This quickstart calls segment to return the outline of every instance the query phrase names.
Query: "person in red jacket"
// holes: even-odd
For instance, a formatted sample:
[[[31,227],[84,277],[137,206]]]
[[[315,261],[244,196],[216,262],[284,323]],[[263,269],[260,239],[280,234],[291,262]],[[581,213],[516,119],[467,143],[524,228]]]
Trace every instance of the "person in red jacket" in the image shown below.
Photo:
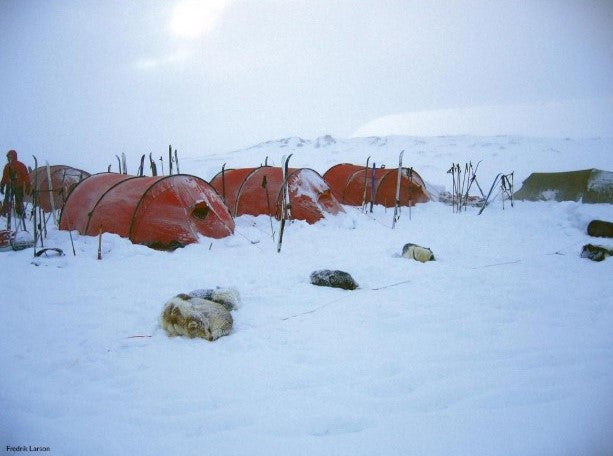
[[[15,150],[8,150],[7,157],[8,162],[4,168],[0,185],[0,193],[5,194],[4,202],[2,206],[1,215],[6,215],[10,209],[11,198],[13,198],[16,212],[20,217],[24,217],[23,197],[31,193],[31,183],[27,167],[17,159],[17,154]]]

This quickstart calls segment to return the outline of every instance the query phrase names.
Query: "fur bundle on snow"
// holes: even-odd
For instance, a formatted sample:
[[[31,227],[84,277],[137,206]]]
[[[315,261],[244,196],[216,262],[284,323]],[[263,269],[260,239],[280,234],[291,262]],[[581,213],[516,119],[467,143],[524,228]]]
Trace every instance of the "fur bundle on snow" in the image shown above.
[[[239,307],[240,299],[239,291],[234,288],[224,288],[218,287],[214,289],[197,289],[190,292],[188,296],[209,300],[223,305],[228,311],[234,310]]]
[[[423,247],[412,243],[408,243],[403,246],[402,252],[402,257],[416,260],[422,262],[431,261],[435,260],[434,255],[430,248]]]
[[[589,244],[584,245],[581,253],[581,257],[590,259],[594,261],[602,261],[608,257],[613,255],[613,250],[603,246]]]
[[[179,294],[167,302],[164,307],[161,317],[161,324],[163,328],[169,336],[185,336],[191,338],[197,337],[212,341],[230,333],[233,325],[233,319],[229,311],[221,304],[211,301],[194,297],[184,294]]]
[[[359,286],[349,273],[338,270],[319,270],[311,273],[310,278],[311,283],[315,285],[339,288],[350,290],[356,289]]]
[[[599,220],[593,220],[588,224],[587,231],[588,235],[595,237],[606,237],[610,238],[613,237],[613,223],[605,221]]]

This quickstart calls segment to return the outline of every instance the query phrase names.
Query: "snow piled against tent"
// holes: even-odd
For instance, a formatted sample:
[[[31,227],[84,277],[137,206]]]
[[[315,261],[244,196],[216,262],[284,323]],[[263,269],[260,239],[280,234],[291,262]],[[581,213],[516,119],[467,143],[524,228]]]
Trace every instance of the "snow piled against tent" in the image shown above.
[[[607,187],[613,187],[613,172],[601,170],[595,170],[592,174],[588,183],[588,190],[598,191],[603,189]]]

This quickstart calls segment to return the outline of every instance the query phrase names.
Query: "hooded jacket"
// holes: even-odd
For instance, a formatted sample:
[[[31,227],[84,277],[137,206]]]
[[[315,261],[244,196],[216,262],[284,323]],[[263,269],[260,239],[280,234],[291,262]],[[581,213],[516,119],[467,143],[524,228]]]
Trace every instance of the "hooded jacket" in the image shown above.
[[[7,158],[10,158],[12,161],[6,164],[4,168],[0,185],[3,189],[12,184],[17,191],[21,189],[27,194],[31,194],[31,184],[29,174],[26,166],[17,159],[17,154],[15,150],[10,150],[7,154]]]

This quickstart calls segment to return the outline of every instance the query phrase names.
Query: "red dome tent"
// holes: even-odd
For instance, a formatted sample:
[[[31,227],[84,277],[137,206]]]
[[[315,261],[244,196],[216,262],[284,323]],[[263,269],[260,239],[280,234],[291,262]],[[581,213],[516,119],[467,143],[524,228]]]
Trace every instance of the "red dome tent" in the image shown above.
[[[38,205],[46,212],[52,212],[51,197],[52,195],[55,209],[61,209],[69,194],[74,187],[82,180],[90,176],[88,172],[65,165],[54,165],[49,167],[49,173],[46,166],[40,166],[30,172],[30,179],[33,190],[36,184],[38,191]],[[51,177],[51,190],[49,184],[49,174]]]
[[[281,167],[262,166],[257,168],[246,168],[225,170],[219,173],[211,180],[211,184],[223,198],[233,216],[265,214],[279,218],[281,201],[283,179]],[[330,191],[329,187],[322,177],[316,171],[306,168],[300,169],[290,169],[288,173],[288,187],[292,218],[306,221],[312,224],[323,218],[326,213],[333,215],[345,211]]]
[[[373,171],[370,167],[367,171],[364,166],[343,163],[331,167],[323,176],[330,187],[335,197],[343,204],[358,206],[363,203],[364,194],[366,190],[366,203],[372,201]],[[410,206],[429,201],[430,199],[425,189],[425,184],[418,173],[408,168],[401,168],[400,206]],[[376,168],[374,178],[374,203],[389,207],[394,207],[398,169]]]
[[[197,177],[183,174],[169,176],[149,177],[137,177],[128,175],[111,173],[102,173],[91,176],[79,183],[70,194],[64,206],[60,221],[60,230],[76,230],[85,235],[96,235],[101,231],[115,233],[136,243],[160,249],[171,249],[197,242],[199,235],[215,238],[221,238],[232,234],[234,230],[234,222],[222,200],[207,182]]]

